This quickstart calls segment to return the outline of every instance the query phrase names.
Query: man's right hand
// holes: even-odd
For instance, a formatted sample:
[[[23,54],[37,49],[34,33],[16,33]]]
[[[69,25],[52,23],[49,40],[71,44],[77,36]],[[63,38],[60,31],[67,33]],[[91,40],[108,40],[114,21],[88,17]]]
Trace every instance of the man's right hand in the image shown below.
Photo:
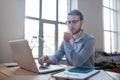
[[[45,66],[52,63],[52,60],[47,56],[43,56],[39,58],[38,61],[41,66]]]
[[[64,42],[66,43],[70,42],[69,41],[73,36],[71,32],[64,32]]]

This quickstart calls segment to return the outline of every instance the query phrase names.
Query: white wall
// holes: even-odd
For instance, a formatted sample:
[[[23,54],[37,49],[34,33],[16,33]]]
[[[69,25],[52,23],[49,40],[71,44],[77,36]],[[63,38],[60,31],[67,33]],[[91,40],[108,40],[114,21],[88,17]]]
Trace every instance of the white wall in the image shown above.
[[[83,13],[84,17],[84,23],[83,28],[89,33],[95,36],[96,40],[96,43],[95,48],[98,49],[103,49],[101,50],[105,49],[103,47],[103,24],[102,19],[103,21],[102,16],[102,0],[74,0],[76,1],[72,0],[75,2],[73,3],[77,3],[78,7],[74,6],[72,6],[72,9],[78,9]]]
[[[8,44],[9,39],[10,40],[23,38],[24,36],[23,37],[24,31],[24,0],[0,0],[0,63],[3,62],[10,62],[14,60],[12,56],[12,51],[11,53],[10,46]]]

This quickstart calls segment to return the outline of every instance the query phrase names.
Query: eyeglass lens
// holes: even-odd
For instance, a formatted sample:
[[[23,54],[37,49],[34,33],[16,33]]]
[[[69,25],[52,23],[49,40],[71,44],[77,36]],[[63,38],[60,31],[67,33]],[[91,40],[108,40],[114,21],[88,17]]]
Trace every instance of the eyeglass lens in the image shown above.
[[[67,24],[71,24],[71,23],[75,24],[81,20],[74,20],[72,21],[67,21]]]

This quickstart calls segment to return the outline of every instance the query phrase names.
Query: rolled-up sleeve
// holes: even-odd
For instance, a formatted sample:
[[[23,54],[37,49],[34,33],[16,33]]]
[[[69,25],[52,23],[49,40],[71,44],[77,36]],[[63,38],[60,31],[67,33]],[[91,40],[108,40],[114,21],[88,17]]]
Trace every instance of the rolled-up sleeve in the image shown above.
[[[52,60],[53,64],[57,64],[64,56],[65,52],[64,54],[64,45],[63,42],[57,51],[56,51],[54,55],[49,58]]]

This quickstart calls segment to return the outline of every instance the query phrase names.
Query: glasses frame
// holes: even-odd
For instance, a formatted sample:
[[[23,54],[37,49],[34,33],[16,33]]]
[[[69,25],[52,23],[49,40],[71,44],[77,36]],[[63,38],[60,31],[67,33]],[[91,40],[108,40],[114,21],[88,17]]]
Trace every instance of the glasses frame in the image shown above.
[[[75,24],[79,22],[80,21],[82,20],[73,20],[71,21],[66,21],[66,24]]]

